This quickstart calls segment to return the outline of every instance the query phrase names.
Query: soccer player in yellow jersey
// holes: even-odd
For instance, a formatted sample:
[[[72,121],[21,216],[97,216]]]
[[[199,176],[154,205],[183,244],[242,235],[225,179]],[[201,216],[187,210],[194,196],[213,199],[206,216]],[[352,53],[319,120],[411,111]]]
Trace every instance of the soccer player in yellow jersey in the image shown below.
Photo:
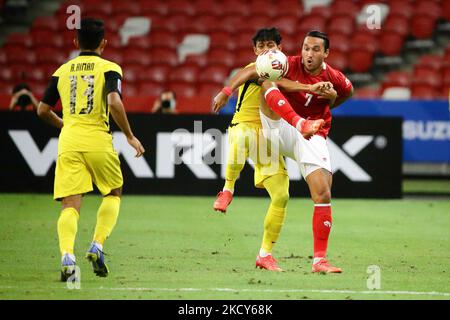
[[[74,245],[83,194],[93,190],[93,182],[104,197],[97,213],[97,221],[92,243],[85,257],[92,263],[94,272],[97,276],[106,277],[109,272],[104,260],[103,246],[114,227],[118,217],[123,181],[119,158],[113,147],[109,123],[109,113],[126,136],[128,142],[136,151],[136,157],[140,157],[145,151],[141,143],[132,133],[121,99],[121,89],[122,69],[116,64],[100,57],[107,43],[104,37],[104,25],[101,20],[86,18],[81,20],[80,28],[74,41],[75,45],[81,52],[79,56],[63,64],[53,75],[38,108],[39,117],[54,126],[61,129],[58,146],[58,156],[55,173],[54,192],[54,199],[62,201],[62,209],[57,225],[60,251],[62,256],[61,281],[66,281],[74,274],[75,266]],[[61,99],[63,115],[62,119],[50,109]]]
[[[270,146],[265,145],[267,140],[263,138],[259,112],[261,101],[261,87],[257,82],[249,81],[239,87],[238,99],[234,116],[228,130],[229,138],[229,147],[225,178],[225,184],[223,189],[218,195],[214,205],[214,210],[225,212],[232,199],[236,181],[245,164],[248,157],[254,162],[255,166],[254,182],[256,187],[266,189],[270,195],[271,201],[264,222],[264,230],[261,248],[256,259],[256,267],[274,271],[282,271],[271,254],[274,244],[278,240],[281,229],[284,223],[287,204],[289,197],[289,181],[283,157],[278,155],[274,158],[270,154]],[[253,49],[256,56],[267,49],[276,49],[281,50],[281,36],[276,28],[264,28],[257,31],[253,39]],[[255,64],[251,62],[248,66]]]

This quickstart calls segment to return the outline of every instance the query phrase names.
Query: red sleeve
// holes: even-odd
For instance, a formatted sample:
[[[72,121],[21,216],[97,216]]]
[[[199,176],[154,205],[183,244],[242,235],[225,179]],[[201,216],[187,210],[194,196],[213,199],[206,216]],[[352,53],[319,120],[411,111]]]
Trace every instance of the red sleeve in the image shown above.
[[[288,56],[287,59],[288,65],[288,69],[286,74],[285,77],[289,79],[293,79],[292,78],[296,73],[297,75],[297,70],[299,66],[299,59],[302,57],[296,56]]]
[[[336,90],[339,97],[346,97],[350,96],[352,88],[353,88],[351,81],[341,72],[337,70],[331,69],[330,75],[331,81],[335,90]]]

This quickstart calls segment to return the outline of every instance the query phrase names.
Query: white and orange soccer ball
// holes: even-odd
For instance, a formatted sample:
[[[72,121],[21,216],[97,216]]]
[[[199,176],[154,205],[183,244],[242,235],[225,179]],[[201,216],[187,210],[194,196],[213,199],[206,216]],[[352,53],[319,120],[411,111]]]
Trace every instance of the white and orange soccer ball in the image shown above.
[[[258,74],[261,78],[267,79],[271,81],[276,81],[282,79],[285,75],[287,71],[288,63],[286,55],[282,52],[278,50],[266,50],[259,55],[256,60],[256,70]]]

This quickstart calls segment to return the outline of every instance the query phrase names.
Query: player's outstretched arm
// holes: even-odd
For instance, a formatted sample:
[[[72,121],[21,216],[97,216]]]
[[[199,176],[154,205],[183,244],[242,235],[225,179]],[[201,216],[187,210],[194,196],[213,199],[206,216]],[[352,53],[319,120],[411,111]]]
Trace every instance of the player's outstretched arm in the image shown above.
[[[51,125],[56,127],[60,129],[63,127],[63,120],[55,113],[51,110],[51,106],[41,101],[38,106],[37,109],[37,115],[43,120]]]
[[[331,82],[318,82],[314,84],[304,84],[284,78],[280,80],[275,82],[276,86],[281,90],[285,92],[295,92],[304,91],[313,93],[320,94],[325,90],[334,88]]]
[[[240,70],[230,79],[228,85],[221,90],[216,96],[213,100],[213,111],[217,113],[228,101],[228,99],[232,92],[247,81],[254,79],[258,79],[258,74],[257,74],[255,65],[250,66]]]
[[[107,95],[107,102],[110,109],[111,114],[114,120],[119,127],[125,135],[129,144],[136,150],[136,157],[142,156],[145,150],[140,142],[133,134],[130,127],[124,108],[120,95],[116,92],[112,92]]]

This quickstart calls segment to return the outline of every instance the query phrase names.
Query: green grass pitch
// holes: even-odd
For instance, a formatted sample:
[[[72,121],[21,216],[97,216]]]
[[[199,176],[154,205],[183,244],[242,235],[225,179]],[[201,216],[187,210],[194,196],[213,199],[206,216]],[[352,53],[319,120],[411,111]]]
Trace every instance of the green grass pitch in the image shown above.
[[[213,197],[124,196],[118,223],[105,248],[111,273],[108,278],[96,278],[83,256],[90,243],[101,198],[94,195],[85,197],[79,223],[75,252],[81,272],[81,289],[68,289],[65,283],[59,282],[59,257],[56,228],[60,207],[49,195],[15,194],[0,194],[0,299],[221,299],[450,299],[450,200],[405,199],[401,200],[333,200],[333,226],[329,248],[329,260],[344,270],[342,274],[311,274],[312,234],[311,228],[312,204],[308,198],[290,199],[286,221],[274,253],[285,273],[276,273],[255,269],[254,264],[262,236],[263,220],[270,199],[235,197],[226,216],[212,211]],[[381,289],[372,291],[367,288],[367,267],[376,264],[380,269]]]

